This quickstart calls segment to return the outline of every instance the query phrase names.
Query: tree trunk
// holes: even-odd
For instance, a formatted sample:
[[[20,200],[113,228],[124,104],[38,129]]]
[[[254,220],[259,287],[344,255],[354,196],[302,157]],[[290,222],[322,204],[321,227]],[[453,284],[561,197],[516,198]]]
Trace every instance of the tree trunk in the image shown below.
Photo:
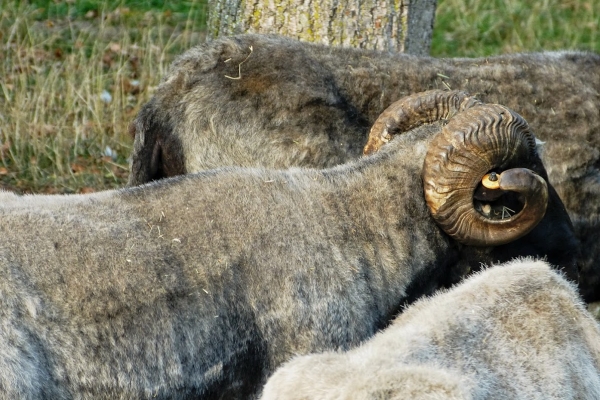
[[[321,43],[329,45],[395,51],[424,55],[429,53],[435,13],[436,0],[286,0],[276,2],[272,0],[209,0],[208,36],[213,37],[243,33],[270,33],[283,35],[301,40]]]

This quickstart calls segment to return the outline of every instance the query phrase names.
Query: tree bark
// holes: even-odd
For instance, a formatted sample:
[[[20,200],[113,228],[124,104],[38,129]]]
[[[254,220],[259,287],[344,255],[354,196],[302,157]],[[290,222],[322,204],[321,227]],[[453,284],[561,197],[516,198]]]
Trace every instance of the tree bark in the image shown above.
[[[271,33],[329,45],[404,52],[414,54],[429,54],[435,14],[436,0],[284,0],[280,1],[268,0],[209,0],[208,36],[213,37],[243,33]]]

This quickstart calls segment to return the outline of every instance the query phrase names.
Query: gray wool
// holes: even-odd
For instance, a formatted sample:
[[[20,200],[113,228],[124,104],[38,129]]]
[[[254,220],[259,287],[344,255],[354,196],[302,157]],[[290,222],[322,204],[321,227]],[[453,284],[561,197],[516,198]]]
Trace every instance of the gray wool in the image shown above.
[[[600,330],[598,324],[586,310],[573,286],[542,261],[517,260],[484,270],[448,291],[419,301],[408,308],[387,328],[359,347],[346,352],[333,352],[297,357],[277,370],[265,386],[261,400],[389,400],[396,399],[435,400],[524,399],[535,400],[600,399]]]
[[[276,367],[294,355],[355,346],[383,328],[408,297],[430,292],[457,258],[457,249],[431,219],[421,192],[420,170],[430,133],[425,128],[410,141],[399,141],[379,155],[328,170],[287,170],[227,168],[173,178],[137,187],[86,195],[48,196],[20,196],[1,192],[0,297],[0,398],[193,398],[252,398]]]
[[[254,398],[268,377],[280,365],[295,355],[354,348],[388,325],[404,304],[453,282],[481,263],[491,263],[499,253],[511,258],[514,246],[541,255],[551,246],[544,231],[537,229],[507,246],[474,249],[452,241],[434,222],[424,199],[420,176],[427,147],[441,125],[433,123],[400,136],[375,155],[329,169],[273,169],[228,167],[162,180],[144,185],[86,195],[22,196],[0,192],[0,349],[0,398],[61,399],[201,398],[205,399]],[[562,204],[550,202],[541,225],[559,226],[569,222],[566,214],[554,213]],[[569,242],[572,232],[566,229],[557,236],[561,243]]]
[[[472,267],[495,260],[500,253],[507,258],[526,253],[541,256],[554,244],[547,241],[547,232],[537,229],[506,247],[473,249],[453,242],[433,221],[424,200],[421,172],[428,143],[441,128],[435,123],[400,136],[375,155],[329,169],[274,169],[229,167],[166,179],[140,186],[86,195],[24,196],[0,192],[0,398],[60,399],[79,398],[120,399],[143,398],[254,398],[272,371],[295,355],[354,348],[385,327],[404,304],[458,279]],[[554,213],[560,204],[550,202],[542,225],[568,226],[568,216]],[[569,242],[572,232],[566,228],[557,236],[561,243]]]
[[[405,95],[432,89],[460,89],[470,92],[484,102],[502,104],[522,115],[545,145],[542,156],[551,182],[566,206],[582,246],[578,262],[582,277],[580,288],[588,301],[600,299],[600,245],[600,56],[592,53],[569,51],[515,54],[490,57],[441,59],[423,56],[316,45],[276,36],[241,35],[229,38],[220,38],[191,49],[177,59],[152,98],[142,109],[131,127],[131,133],[135,136],[130,185],[141,184],[153,179],[229,165],[280,168],[299,166],[322,168],[339,164],[360,156],[370,127],[385,108]]]

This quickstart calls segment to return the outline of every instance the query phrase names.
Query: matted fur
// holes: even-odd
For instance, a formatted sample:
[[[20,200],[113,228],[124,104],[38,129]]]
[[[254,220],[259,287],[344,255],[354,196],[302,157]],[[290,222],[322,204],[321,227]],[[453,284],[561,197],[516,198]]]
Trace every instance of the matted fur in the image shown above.
[[[479,264],[526,254],[542,256],[559,246],[575,247],[569,219],[556,195],[547,206],[558,214],[550,213],[531,233],[510,244],[493,248],[469,248],[451,241],[432,220],[422,194],[421,170],[428,143],[441,127],[437,124],[421,127],[385,146],[377,155],[326,170],[292,169],[284,171],[230,167],[172,178],[132,188],[87,195],[59,196],[17,196],[5,192],[0,197],[0,398],[94,398],[117,399],[148,398],[254,398],[270,374],[293,355],[352,348],[385,327],[403,304],[457,279]],[[568,269],[574,254],[561,251]],[[544,225],[554,227],[554,235],[547,235]]]
[[[152,98],[142,109],[131,128],[135,137],[130,185],[139,184],[173,174],[187,173],[227,165],[285,168],[292,166],[329,167],[357,157],[361,154],[370,127],[378,116],[393,102],[406,95],[427,90],[448,88],[466,90],[484,102],[502,104],[522,115],[545,144],[542,154],[550,179],[565,204],[575,226],[577,237],[584,243],[579,261],[583,279],[579,286],[588,301],[600,300],[600,224],[600,56],[592,53],[569,51],[504,55],[495,57],[442,59],[404,54],[322,46],[275,36],[242,35],[229,38],[221,38],[191,49],[177,59]]]
[[[448,291],[417,302],[404,311],[388,328],[357,348],[344,353],[327,353],[298,357],[278,369],[265,386],[262,400],[393,400],[524,399],[535,400],[600,399],[600,330],[598,324],[585,309],[574,287],[542,261],[518,260],[483,271]]]

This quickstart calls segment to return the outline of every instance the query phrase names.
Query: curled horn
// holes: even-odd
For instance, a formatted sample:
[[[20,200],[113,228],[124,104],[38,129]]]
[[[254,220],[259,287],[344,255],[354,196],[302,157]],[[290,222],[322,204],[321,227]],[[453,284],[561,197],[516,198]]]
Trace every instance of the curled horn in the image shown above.
[[[465,244],[479,246],[497,246],[515,240],[531,231],[544,217],[548,200],[548,189],[545,179],[523,166],[531,166],[539,162],[535,147],[535,139],[524,119],[508,108],[494,104],[484,104],[458,113],[442,128],[442,132],[431,141],[425,160],[423,174],[425,197],[434,219],[447,234]],[[522,207],[519,211],[507,214],[497,219],[490,218],[475,208],[475,199],[478,194],[489,199],[498,199],[511,191]]]
[[[474,97],[463,91],[452,91],[432,90],[405,97],[393,103],[380,115],[371,128],[366,146],[364,147],[363,154],[367,155],[377,151],[396,134],[408,131],[420,125],[431,123],[444,119],[449,119],[457,113],[482,103]]]

